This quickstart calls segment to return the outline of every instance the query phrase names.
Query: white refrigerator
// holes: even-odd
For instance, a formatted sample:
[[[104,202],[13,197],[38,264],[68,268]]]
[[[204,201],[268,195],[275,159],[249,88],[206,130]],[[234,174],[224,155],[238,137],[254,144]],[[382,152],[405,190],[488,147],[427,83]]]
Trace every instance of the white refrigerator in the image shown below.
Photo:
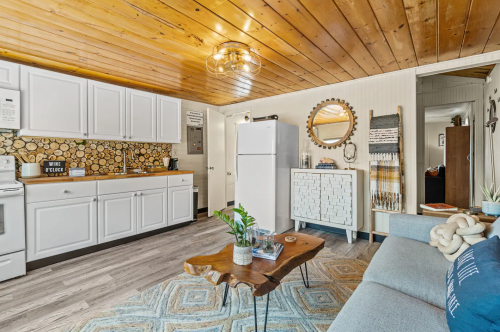
[[[273,120],[259,122],[243,123],[238,126],[237,135],[237,141],[235,185],[235,204],[236,208],[241,203],[251,216],[255,217],[258,227],[278,233],[282,233],[293,227],[293,222],[290,218],[290,176],[291,168],[297,168],[299,164],[299,130],[297,126],[290,125]],[[236,220],[240,217],[235,215]]]

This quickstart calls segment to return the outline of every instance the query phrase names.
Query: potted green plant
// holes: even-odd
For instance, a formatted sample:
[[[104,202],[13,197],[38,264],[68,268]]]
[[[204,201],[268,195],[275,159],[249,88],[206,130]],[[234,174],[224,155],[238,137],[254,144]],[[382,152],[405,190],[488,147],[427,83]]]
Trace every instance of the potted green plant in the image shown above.
[[[247,265],[252,263],[252,235],[251,228],[254,224],[255,218],[249,215],[247,211],[240,204],[238,208],[233,208],[233,211],[239,215],[241,219],[236,221],[220,211],[214,211],[214,213],[218,218],[226,223],[231,227],[231,231],[226,233],[234,235],[236,242],[234,243],[233,262],[238,265]]]
[[[482,210],[484,214],[488,215],[492,215],[496,217],[500,216],[500,187],[495,191],[495,185],[493,182],[489,188],[485,182],[485,187],[480,187],[486,199],[485,201],[482,201]]]

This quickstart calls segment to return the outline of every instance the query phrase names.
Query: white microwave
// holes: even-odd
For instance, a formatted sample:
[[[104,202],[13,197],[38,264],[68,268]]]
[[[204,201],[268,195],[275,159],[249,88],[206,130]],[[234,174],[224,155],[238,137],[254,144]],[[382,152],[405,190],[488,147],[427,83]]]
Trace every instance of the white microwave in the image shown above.
[[[0,129],[20,129],[20,91],[11,90],[5,89],[0,89]]]

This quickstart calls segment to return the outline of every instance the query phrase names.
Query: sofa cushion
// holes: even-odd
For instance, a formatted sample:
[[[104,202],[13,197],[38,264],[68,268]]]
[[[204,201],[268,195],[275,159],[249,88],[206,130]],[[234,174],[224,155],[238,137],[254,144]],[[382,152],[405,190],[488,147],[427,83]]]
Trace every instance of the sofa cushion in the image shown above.
[[[429,304],[399,292],[376,283],[363,281],[346,303],[328,330],[328,332],[360,332],[373,331],[396,332],[448,332],[445,311]]]
[[[500,218],[497,219],[497,220],[488,226],[485,233],[487,238],[491,238],[496,235],[500,237]]]
[[[465,250],[457,259],[449,270],[447,277],[448,292],[447,305],[447,319],[450,330],[454,332],[493,331],[500,331],[500,281],[498,277],[500,273],[500,240],[497,235],[487,240],[478,243]]]
[[[447,271],[451,263],[445,259],[441,252],[437,249],[432,247],[428,244],[404,238],[394,237],[388,237],[384,241],[380,248],[374,256],[364,275],[363,280],[375,282],[383,285],[441,308],[446,308],[446,277]]]

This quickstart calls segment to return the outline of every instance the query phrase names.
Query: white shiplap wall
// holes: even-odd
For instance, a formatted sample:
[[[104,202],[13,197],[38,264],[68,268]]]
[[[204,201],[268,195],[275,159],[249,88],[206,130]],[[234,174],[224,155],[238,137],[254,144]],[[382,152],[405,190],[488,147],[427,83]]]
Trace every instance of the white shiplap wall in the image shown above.
[[[368,232],[369,222],[369,179],[368,146],[369,110],[373,110],[375,116],[397,113],[398,106],[402,106],[406,177],[406,192],[405,207],[407,213],[416,213],[417,190],[416,163],[416,78],[414,69],[400,71],[336,84],[292,93],[265,98],[237,104],[219,107],[222,113],[229,113],[237,109],[251,108],[253,117],[277,114],[280,121],[299,126],[299,147],[302,148],[303,140],[307,139],[306,122],[308,116],[317,103],[330,98],[339,98],[349,102],[356,114],[358,123],[352,141],[357,145],[358,153],[358,158],[353,167],[364,170],[364,226],[361,231]],[[310,148],[313,153],[313,164],[317,163],[322,156],[333,158],[341,168],[348,167],[343,158],[343,149],[330,150],[319,148],[310,142]],[[388,215],[376,213],[376,230],[388,232]]]
[[[490,83],[485,83],[484,96],[484,124],[489,120],[489,114],[486,110],[491,108],[489,99],[490,97],[495,101],[497,110],[496,116],[500,118],[500,66],[497,64],[490,75],[492,79]],[[497,123],[495,131],[493,134],[494,151],[495,161],[495,170],[496,186],[500,186],[500,123]],[[485,179],[489,186],[492,180],[491,169],[490,137],[489,129],[485,128]],[[495,93],[495,88],[498,91]]]
[[[198,207],[199,209],[208,207],[208,176],[206,166],[207,168],[207,129],[206,125],[207,117],[207,108],[219,111],[219,107],[192,101],[182,100],[181,104],[182,112],[182,118],[181,122],[182,126],[182,132],[181,143],[177,144],[172,144],[172,150],[176,150],[178,156],[173,156],[179,159],[178,164],[179,170],[191,170],[195,172],[193,177],[194,185],[199,186]],[[187,110],[200,111],[204,113],[205,118],[204,137],[204,153],[201,155],[187,155],[187,137],[186,114]]]
[[[425,140],[425,107],[457,103],[462,102],[472,102],[472,110],[475,115],[475,163],[476,167],[475,178],[475,189],[476,205],[480,205],[481,195],[481,191],[479,186],[483,183],[484,165],[483,167],[484,155],[483,128],[481,124],[484,123],[483,118],[483,88],[484,80],[479,79],[440,75],[420,78],[417,87],[417,116],[418,122],[417,165],[418,189],[420,201],[418,205],[425,202],[425,178],[424,173],[427,166],[425,163],[425,145],[423,144]],[[422,210],[418,207],[418,211]]]

